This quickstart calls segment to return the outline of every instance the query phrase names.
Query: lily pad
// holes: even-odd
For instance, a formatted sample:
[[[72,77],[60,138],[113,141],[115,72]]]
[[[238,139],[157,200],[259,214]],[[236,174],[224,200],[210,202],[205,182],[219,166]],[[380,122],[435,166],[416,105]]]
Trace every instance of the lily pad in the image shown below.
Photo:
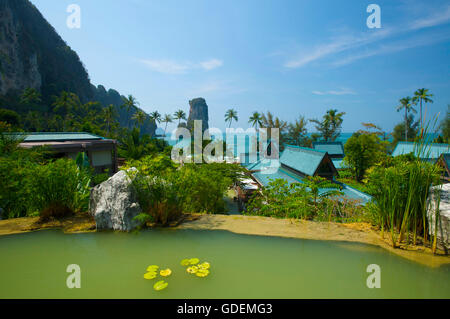
[[[197,258],[191,258],[189,261],[191,265],[193,265],[198,264],[200,260]]]
[[[156,272],[146,272],[148,273],[144,274],[144,278],[148,280],[150,280],[156,278],[157,274]]]
[[[198,270],[198,267],[196,266],[192,266],[187,268],[187,272],[191,274],[195,274]]]
[[[204,262],[198,265],[199,270],[200,269],[208,269],[210,268],[210,264],[208,262]]]
[[[149,272],[154,271],[156,272],[159,268],[159,266],[155,265],[150,265],[149,267],[148,265],[147,271]]]
[[[160,275],[164,277],[166,277],[170,276],[172,272],[171,269],[167,268],[168,269],[162,270],[160,271]]]
[[[196,272],[196,276],[201,277],[205,277],[209,275],[210,273],[210,271],[206,269],[201,269]]]
[[[181,265],[184,266],[189,266],[190,264],[190,259],[184,259],[181,261]]]
[[[153,288],[157,291],[159,291],[165,289],[168,285],[168,283],[162,280],[163,281],[159,281],[154,284]]]

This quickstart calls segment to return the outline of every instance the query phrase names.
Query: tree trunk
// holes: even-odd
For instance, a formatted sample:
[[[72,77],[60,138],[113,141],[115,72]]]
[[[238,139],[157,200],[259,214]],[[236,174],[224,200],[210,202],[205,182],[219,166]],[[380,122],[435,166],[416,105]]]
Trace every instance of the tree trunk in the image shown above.
[[[422,132],[423,126],[422,111],[422,98],[420,98],[420,128]]]
[[[407,109],[405,105],[405,141],[408,141],[407,134],[408,130],[407,123]]]

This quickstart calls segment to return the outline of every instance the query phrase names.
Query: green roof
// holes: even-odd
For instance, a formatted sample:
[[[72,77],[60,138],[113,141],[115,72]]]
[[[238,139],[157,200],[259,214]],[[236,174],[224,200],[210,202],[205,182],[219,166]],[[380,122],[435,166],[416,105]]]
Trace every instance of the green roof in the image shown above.
[[[344,164],[343,159],[344,158],[333,158],[331,159],[336,169],[341,169],[348,168],[348,166]]]
[[[437,144],[437,143],[425,146],[421,154],[418,154],[419,152],[417,148],[413,142],[399,142],[393,151],[392,156],[406,155],[412,153],[416,156],[420,155],[420,158],[423,159],[435,159],[439,158],[441,154],[450,152],[450,144]]]
[[[54,141],[61,142],[65,141],[88,140],[100,140],[104,138],[93,134],[81,132],[43,132],[41,133],[17,133],[18,135],[25,136],[24,142],[47,142]]]
[[[344,148],[342,142],[313,142],[313,149],[320,151],[328,152],[329,155],[344,155]]]
[[[326,154],[326,152],[318,151],[308,148],[300,147],[296,146],[286,145],[286,146],[280,157],[280,162],[284,165],[289,167],[306,175],[313,176]]]

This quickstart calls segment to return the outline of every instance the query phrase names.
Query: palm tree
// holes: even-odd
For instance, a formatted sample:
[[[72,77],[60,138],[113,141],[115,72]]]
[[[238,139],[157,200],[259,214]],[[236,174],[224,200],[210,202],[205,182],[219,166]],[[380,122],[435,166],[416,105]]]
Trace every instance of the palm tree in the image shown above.
[[[433,103],[433,100],[430,98],[433,97],[433,94],[427,92],[430,90],[423,88],[421,89],[419,89],[415,92],[413,97],[412,100],[413,103],[417,104],[417,102],[420,102],[420,127],[422,130],[423,126],[422,107],[422,102],[427,103]]]
[[[257,130],[259,125],[260,128],[262,124],[262,117],[260,113],[255,111],[256,112],[253,112],[251,117],[249,119],[248,123],[251,123],[254,128],[255,126]]]
[[[112,104],[110,104],[110,105],[104,108],[103,111],[103,117],[106,124],[108,135],[109,137],[111,130],[112,124],[113,124],[115,120],[117,115],[117,111],[114,105]]]
[[[233,120],[238,121],[237,111],[233,109],[230,109],[226,111],[225,116],[225,122],[229,122],[229,127],[231,127],[231,124]]]
[[[315,128],[321,133],[321,135],[325,142],[329,140],[334,141],[339,136],[343,119],[343,115],[345,115],[345,112],[338,113],[338,109],[329,109],[323,117],[322,122],[316,119],[312,119],[309,121],[316,124]]]
[[[135,98],[131,95],[128,95],[128,97],[124,97],[123,100],[124,104],[120,106],[122,107],[120,108],[125,108],[127,112],[127,127],[129,127],[131,118],[131,111],[135,109],[136,109],[139,104]]]
[[[135,120],[135,127],[137,123],[140,126],[142,126],[144,123],[146,119],[146,115],[142,110],[138,110],[133,116],[132,119]]]
[[[288,131],[287,135],[291,143],[298,146],[302,146],[302,145],[306,144],[307,125],[307,121],[304,116],[300,116],[294,123],[290,123],[288,126]]]
[[[36,89],[32,88],[28,88],[26,89],[25,89],[20,97],[20,103],[26,105],[36,105],[40,103],[41,103],[41,95]]]
[[[186,113],[182,110],[181,109],[179,110],[175,112],[174,111],[174,115],[173,119],[178,120],[178,126],[180,125],[180,121],[183,119],[186,120]]]
[[[307,178],[303,180],[303,184],[309,191],[313,197],[313,201],[314,209],[317,210],[318,198],[323,198],[331,196],[342,195],[341,191],[340,191],[342,187],[339,185],[322,177],[318,176],[307,176]],[[322,189],[326,190],[321,192]]]
[[[155,112],[150,113],[150,119],[156,123],[160,123],[161,121],[161,114],[157,111],[153,111]]]
[[[170,114],[165,114],[162,120],[161,121],[161,122],[165,123],[164,136],[166,136],[166,131],[168,123],[172,123],[173,122],[172,118]]]
[[[409,140],[408,139],[408,134],[407,136],[408,130],[408,126],[407,122],[408,118],[408,112],[412,111],[412,112],[416,113],[416,111],[413,107],[411,101],[412,100],[410,96],[400,99],[400,104],[401,105],[397,106],[397,112],[401,111],[403,108],[405,111],[404,117],[405,123],[405,141]]]
[[[79,99],[77,95],[74,93],[69,92],[65,91],[62,91],[60,95],[54,98],[55,100],[53,104],[52,103],[53,109],[55,113],[65,114],[64,115],[68,113],[79,105],[81,104]]]
[[[272,113],[271,112],[267,112],[267,114],[262,114],[262,123],[261,127],[268,129],[266,133],[267,133],[267,139],[270,140],[272,139],[271,132],[270,128],[278,128],[279,130],[279,137],[278,135],[279,143],[279,150],[283,150],[284,146],[285,133],[284,135],[284,133],[288,126],[287,122],[282,120],[277,117],[274,117]]]

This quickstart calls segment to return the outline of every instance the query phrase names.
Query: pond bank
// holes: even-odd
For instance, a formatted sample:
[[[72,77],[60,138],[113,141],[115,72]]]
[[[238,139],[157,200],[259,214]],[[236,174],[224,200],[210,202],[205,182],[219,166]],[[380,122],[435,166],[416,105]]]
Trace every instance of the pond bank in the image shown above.
[[[253,216],[244,216],[208,215],[194,214],[176,228],[181,229],[216,230],[226,230],[235,233],[253,235],[285,237],[302,239],[336,241],[355,242],[379,246],[397,255],[430,267],[438,267],[445,264],[450,264],[450,256],[440,255],[434,255],[429,248],[421,246],[410,246],[393,249],[388,243],[387,234],[385,240],[382,239],[379,232],[373,229],[371,225],[367,223],[353,223],[345,224],[330,222],[318,222],[284,219],[278,219],[269,217]]]
[[[39,217],[31,217],[15,218],[4,220],[0,220],[0,236],[5,235],[17,234],[45,229],[62,229],[66,233],[74,233],[95,231],[95,222],[92,216],[88,214],[77,214],[77,215],[59,220],[54,220],[43,223],[39,222]]]
[[[240,234],[294,238],[301,239],[335,241],[354,242],[379,246],[397,255],[430,267],[437,267],[450,263],[450,256],[438,255],[433,255],[429,248],[421,246],[411,246],[394,249],[389,245],[387,234],[383,240],[378,232],[369,223],[353,223],[345,224],[329,222],[318,222],[284,219],[278,219],[269,217],[236,215],[215,215],[193,214],[187,216],[180,224],[170,228],[177,229],[210,230],[224,230]],[[79,214],[59,221],[52,221],[45,223],[40,223],[38,217],[28,217],[4,220],[0,220],[0,236],[35,231],[43,229],[61,229],[66,233],[95,232],[95,221],[89,214]]]

